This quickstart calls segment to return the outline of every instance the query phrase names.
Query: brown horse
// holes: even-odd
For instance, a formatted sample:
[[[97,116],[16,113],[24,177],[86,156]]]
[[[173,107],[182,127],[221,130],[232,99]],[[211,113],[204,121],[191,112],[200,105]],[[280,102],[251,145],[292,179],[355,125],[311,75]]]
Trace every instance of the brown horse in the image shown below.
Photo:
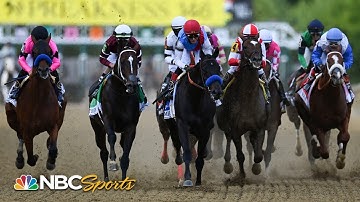
[[[40,40],[36,41],[33,37],[34,45],[32,53],[34,59],[33,70],[18,99],[17,105],[15,108],[11,103],[6,103],[5,107],[7,116],[7,120],[11,128],[17,132],[19,143],[17,151],[16,166],[19,170],[24,167],[23,144],[25,143],[28,156],[27,163],[31,166],[35,166],[39,156],[33,153],[33,138],[37,135],[45,131],[49,134],[47,141],[47,147],[49,151],[46,166],[49,171],[54,169],[58,151],[57,144],[58,132],[63,122],[64,115],[67,102],[65,97],[62,108],[59,108],[50,73],[51,58],[52,52],[50,46],[49,47],[50,36],[45,40]]]
[[[240,171],[240,177],[245,179],[244,162],[245,158],[242,149],[242,135],[249,131],[250,131],[250,140],[254,149],[254,163],[252,167],[252,172],[257,175],[261,173],[261,167],[260,163],[263,159],[263,153],[262,148],[268,116],[268,112],[265,95],[259,83],[258,68],[259,70],[262,60],[261,49],[261,45],[258,41],[250,40],[244,40],[243,47],[243,52],[241,57],[240,70],[234,74],[234,78],[226,88],[223,98],[223,104],[217,108],[217,121],[219,126],[225,133],[227,141],[226,149],[224,158],[225,160],[224,171],[229,174],[234,169],[230,161],[231,157],[230,150],[230,144],[232,139],[235,144]]]
[[[326,63],[327,64],[321,67],[322,73],[316,81],[314,88],[308,93],[310,94],[309,105],[307,106],[303,99],[300,97],[299,93],[295,95],[295,102],[298,112],[302,119],[308,126],[313,136],[311,143],[312,147],[311,150],[314,158],[319,158],[320,156],[324,159],[329,158],[329,154],[327,140],[328,135],[331,129],[338,129],[339,131],[337,138],[337,142],[339,149],[337,154],[336,163],[337,168],[340,169],[344,168],[345,164],[345,157],[347,144],[350,138],[350,135],[348,131],[348,127],[350,118],[352,102],[347,103],[345,91],[343,85],[343,75],[345,71],[343,64],[343,58],[340,52],[334,52],[327,53]],[[319,142],[320,146],[316,146]]]

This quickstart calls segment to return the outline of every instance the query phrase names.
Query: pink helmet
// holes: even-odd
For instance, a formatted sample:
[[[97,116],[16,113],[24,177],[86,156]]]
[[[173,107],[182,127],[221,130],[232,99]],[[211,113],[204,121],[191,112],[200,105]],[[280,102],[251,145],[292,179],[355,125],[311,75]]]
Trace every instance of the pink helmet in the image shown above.
[[[259,33],[259,31],[256,25],[252,24],[249,24],[245,25],[242,29],[242,35],[246,37],[256,37]]]

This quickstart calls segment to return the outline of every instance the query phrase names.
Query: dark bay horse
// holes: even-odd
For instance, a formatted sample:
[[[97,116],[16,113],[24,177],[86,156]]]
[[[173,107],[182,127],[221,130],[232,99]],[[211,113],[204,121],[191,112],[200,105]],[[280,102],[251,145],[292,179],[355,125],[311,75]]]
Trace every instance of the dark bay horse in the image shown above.
[[[123,154],[120,160],[120,165],[122,172],[122,179],[125,179],[129,165],[129,158],[130,152],[136,133],[136,129],[140,115],[139,106],[139,87],[137,81],[138,65],[138,61],[135,50],[126,47],[120,53],[112,73],[107,79],[101,92],[102,112],[100,116],[90,117],[90,121],[95,134],[96,143],[100,150],[100,156],[103,164],[104,176],[105,181],[109,181],[108,172],[107,162],[109,157],[110,159],[110,170],[117,170],[116,157],[114,146],[116,142],[116,133],[121,133],[120,144],[123,150]],[[110,147],[110,157],[106,146],[106,133]]]
[[[274,150],[274,144],[278,128],[281,124],[281,105],[280,107],[281,99],[278,90],[279,81],[275,76],[273,70],[271,66],[271,62],[267,60],[266,66],[264,70],[267,79],[269,83],[269,90],[271,95],[270,99],[271,111],[268,117],[266,126],[267,136],[267,145],[264,153],[265,169],[267,175],[270,169],[268,169],[271,159],[271,155]],[[247,141],[247,147],[249,155],[249,165],[251,165],[252,159],[252,153],[253,149],[250,141],[249,132],[244,135]]]
[[[327,54],[326,65],[322,66],[322,73],[316,81],[314,88],[310,91],[309,108],[302,99],[299,94],[295,94],[295,103],[300,116],[309,128],[313,137],[311,140],[311,151],[315,159],[321,157],[324,159],[329,159],[329,150],[328,137],[331,129],[338,129],[339,131],[337,138],[337,143],[339,148],[336,160],[336,167],[341,170],[345,165],[345,157],[347,144],[350,138],[350,135],[348,131],[348,127],[350,118],[352,102],[347,103],[346,98],[345,90],[343,86],[343,75],[345,71],[343,64],[343,58],[340,52],[333,51]],[[320,146],[317,145],[319,142]]]
[[[183,151],[183,159],[185,163],[184,181],[183,185],[184,187],[193,186],[191,179],[190,164],[192,157],[192,151],[190,143],[190,134],[194,135],[197,138],[198,142],[197,150],[198,154],[195,161],[195,165],[197,172],[197,176],[195,185],[201,185],[202,179],[202,171],[204,164],[204,158],[207,156],[206,147],[210,134],[210,130],[215,126],[213,120],[216,110],[215,100],[220,98],[222,92],[221,88],[222,80],[220,76],[220,67],[216,60],[218,51],[214,51],[213,55],[205,55],[201,54],[201,60],[194,67],[187,71],[183,78],[179,80],[175,90],[176,94],[174,101],[176,117],[176,127]]]
[[[260,68],[262,59],[261,44],[257,41],[249,39],[243,42],[243,49],[239,71],[235,72],[233,79],[226,88],[223,98],[223,104],[217,109],[217,121],[219,126],[225,133],[227,141],[224,159],[225,159],[224,171],[229,174],[234,169],[230,161],[231,157],[230,150],[230,146],[231,140],[233,140],[236,148],[240,171],[240,177],[245,179],[244,162],[245,158],[242,149],[242,143],[241,136],[250,130],[250,138],[254,151],[254,163],[252,167],[252,172],[257,175],[261,173],[261,167],[260,163],[263,159],[262,148],[268,116],[268,111],[265,97],[262,88],[259,83],[258,69]]]
[[[22,89],[22,93],[19,96],[16,107],[9,103],[5,103],[5,107],[7,116],[7,120],[11,128],[17,132],[19,143],[17,151],[16,166],[19,170],[24,167],[23,144],[25,143],[28,156],[27,163],[31,166],[35,166],[39,156],[33,153],[33,138],[37,135],[46,131],[49,135],[47,142],[47,147],[49,151],[46,166],[48,170],[52,170],[55,168],[55,164],[58,152],[57,145],[58,132],[63,122],[64,115],[67,102],[65,97],[62,108],[59,108],[56,95],[54,89],[52,80],[50,76],[50,69],[52,52],[49,43],[51,37],[50,36],[45,40],[40,40],[36,41],[33,37],[34,45],[32,55],[34,59],[32,74],[30,74],[27,82]]]

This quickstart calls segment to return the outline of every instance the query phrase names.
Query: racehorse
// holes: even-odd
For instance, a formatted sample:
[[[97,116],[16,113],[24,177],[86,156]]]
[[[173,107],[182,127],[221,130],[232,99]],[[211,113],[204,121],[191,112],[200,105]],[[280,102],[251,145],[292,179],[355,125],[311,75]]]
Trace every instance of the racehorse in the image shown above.
[[[262,148],[265,132],[269,109],[266,103],[266,99],[264,95],[264,91],[259,83],[258,68],[259,70],[262,61],[261,44],[257,41],[249,39],[243,42],[243,50],[239,69],[240,70],[234,73],[234,77],[225,90],[223,98],[223,104],[217,109],[217,121],[219,126],[225,133],[227,141],[224,159],[225,159],[224,172],[230,174],[234,168],[230,162],[231,157],[230,150],[230,146],[231,140],[233,140],[236,148],[240,171],[240,177],[245,179],[245,174],[243,165],[245,158],[242,149],[242,143],[241,136],[250,130],[250,138],[254,151],[254,163],[252,167],[252,172],[257,175],[261,173],[261,168],[260,163],[263,158]]]
[[[281,115],[282,115],[280,106],[281,100],[278,90],[279,80],[275,76],[273,70],[271,66],[271,62],[267,60],[264,70],[268,81],[269,89],[271,95],[270,99],[271,111],[268,117],[266,127],[267,135],[267,145],[264,153],[265,169],[267,175],[269,171],[268,169],[271,159],[271,154],[275,149],[274,144],[278,128],[281,124]],[[249,165],[251,165],[253,148],[252,148],[249,135],[251,133],[245,133],[245,137],[247,141],[247,148],[249,155]]]
[[[6,86],[4,85],[8,82],[9,78],[11,78],[15,77],[18,73],[16,67],[15,57],[11,56],[10,56],[3,58],[2,66],[0,83],[2,92],[2,95],[5,102],[9,92],[9,88]]]
[[[138,69],[138,61],[135,50],[128,47],[125,47],[123,51],[120,52],[112,73],[106,80],[101,92],[102,113],[98,116],[90,117],[90,121],[95,134],[96,143],[100,150],[100,156],[103,164],[104,176],[105,181],[109,181],[108,172],[107,162],[109,157],[110,161],[109,169],[113,171],[117,170],[116,157],[114,146],[116,141],[116,133],[121,133],[121,137],[120,144],[123,150],[123,154],[120,160],[120,165],[122,172],[122,179],[125,180],[129,164],[129,155],[136,133],[136,129],[140,115],[139,106],[139,88],[137,79]],[[110,156],[106,146],[106,133],[110,147]]]
[[[11,128],[17,132],[19,143],[17,151],[16,166],[20,170],[24,167],[23,146],[25,142],[28,158],[27,163],[31,166],[35,166],[39,156],[33,153],[33,138],[42,132],[46,131],[49,135],[47,142],[47,147],[49,151],[46,166],[48,170],[52,170],[55,168],[55,164],[58,152],[57,145],[58,132],[63,122],[64,115],[67,101],[65,96],[62,108],[59,108],[56,94],[54,90],[52,78],[50,76],[50,69],[52,52],[49,43],[51,36],[50,36],[45,40],[37,40],[33,37],[34,45],[32,55],[34,59],[32,74],[30,74],[27,82],[22,89],[22,93],[19,95],[16,108],[11,103],[6,103],[5,106],[7,116],[7,120]]]
[[[190,163],[192,156],[190,141],[190,133],[196,137],[198,141],[197,150],[198,154],[195,161],[195,165],[197,172],[197,176],[195,185],[201,185],[202,181],[202,171],[204,164],[204,159],[207,155],[206,146],[210,135],[210,131],[214,126],[213,120],[216,110],[215,100],[220,98],[222,92],[221,88],[222,80],[220,76],[220,67],[216,60],[218,53],[218,49],[211,55],[204,55],[201,51],[201,60],[193,67],[187,70],[183,78],[179,80],[175,89],[176,92],[174,102],[176,117],[176,127],[183,151],[183,159],[185,163],[184,181],[183,183],[183,187],[194,186],[191,180]]]
[[[349,119],[350,121],[351,108],[353,101],[347,103],[345,90],[346,92],[348,90],[343,85],[343,75],[345,72],[343,65],[343,58],[341,52],[334,51],[327,54],[326,60],[326,64],[321,67],[322,73],[315,82],[314,86],[310,91],[309,105],[307,106],[298,93],[295,96],[295,102],[298,112],[302,119],[308,126],[313,136],[311,140],[311,151],[315,159],[321,157],[325,159],[329,158],[329,150],[328,137],[331,129],[337,128],[339,131],[337,138],[337,143],[339,148],[336,160],[336,167],[341,170],[345,165],[345,157],[347,144],[350,138],[350,135],[348,131]]]

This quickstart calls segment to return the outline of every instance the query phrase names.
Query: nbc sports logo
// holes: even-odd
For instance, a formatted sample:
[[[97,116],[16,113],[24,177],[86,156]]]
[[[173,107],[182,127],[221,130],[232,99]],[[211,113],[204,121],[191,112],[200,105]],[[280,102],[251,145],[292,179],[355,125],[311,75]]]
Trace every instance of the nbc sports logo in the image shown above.
[[[26,190],[33,191],[38,190],[39,187],[37,183],[37,180],[30,175],[21,175],[21,177],[16,179],[16,184],[14,185],[14,189],[17,190]]]

